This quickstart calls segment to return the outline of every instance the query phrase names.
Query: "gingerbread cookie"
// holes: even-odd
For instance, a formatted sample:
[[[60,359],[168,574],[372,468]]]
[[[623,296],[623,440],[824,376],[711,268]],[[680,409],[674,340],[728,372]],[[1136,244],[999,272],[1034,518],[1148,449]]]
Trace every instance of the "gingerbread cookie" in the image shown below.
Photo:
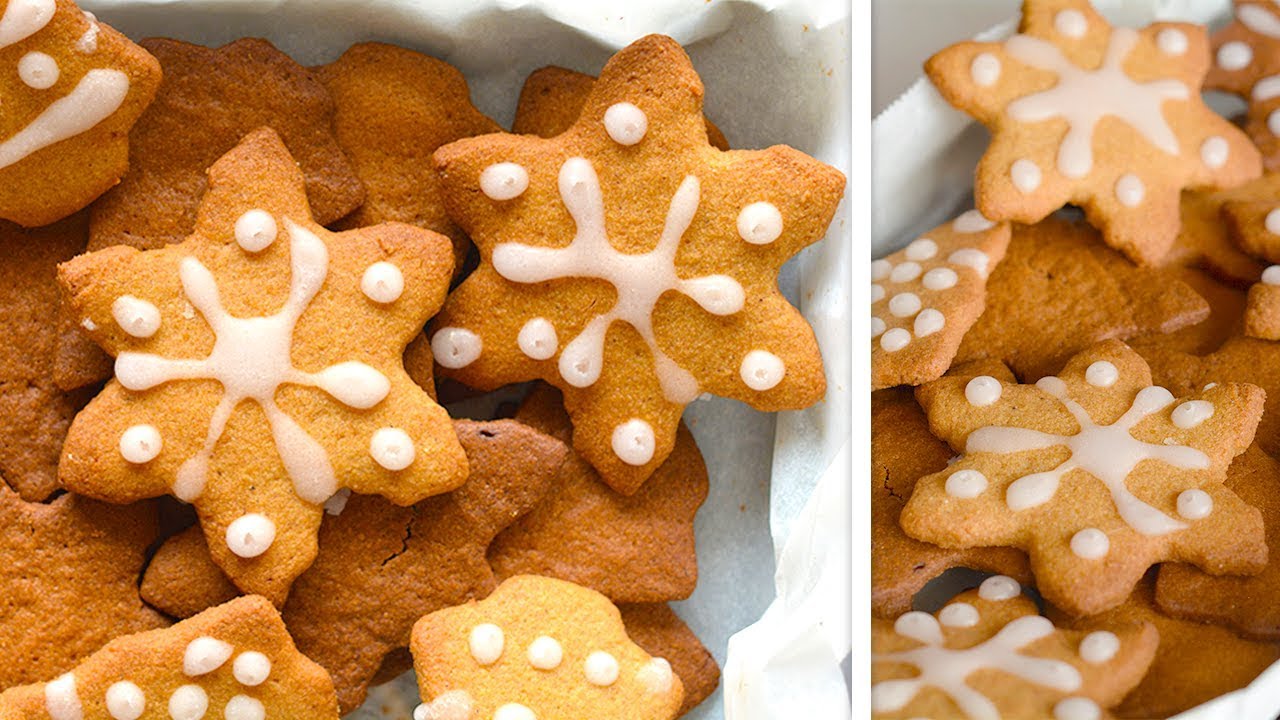
[[[1263,391],[1252,385],[1225,382],[1180,398],[1152,382],[1149,368],[1137,353],[1115,340],[1100,343],[1071,358],[1059,376],[1044,377],[1033,386],[1010,384],[989,376],[942,379],[917,389],[917,397],[929,418],[930,428],[962,455],[944,470],[919,480],[900,517],[903,529],[914,538],[949,547],[1013,546],[1027,550],[1038,589],[1046,599],[1071,614],[1094,614],[1121,604],[1149,566],[1164,561],[1189,562],[1217,574],[1255,574],[1264,569],[1267,555],[1260,513],[1222,485],[1230,461],[1249,446],[1262,411]]]
[[[1140,353],[1177,351],[1198,354],[1211,353],[1242,331],[1246,304],[1246,293],[1234,286],[1225,285],[1206,271],[1191,267],[1168,268],[1170,275],[1191,288],[1207,302],[1210,312],[1207,318],[1197,323],[1169,333],[1157,333],[1140,336],[1127,340],[1128,344]]]
[[[1247,304],[1244,316],[1244,334],[1250,337],[1268,340],[1280,340],[1280,265],[1271,265],[1263,274],[1261,282],[1253,286],[1248,293]]]
[[[1032,381],[1056,371],[1072,355],[1101,340],[1170,332],[1203,321],[1210,312],[1206,302],[1172,272],[1134,267],[1120,255],[1100,244],[1097,232],[1085,223],[1053,217],[1033,226],[1014,226],[1012,239],[1003,261],[995,268],[987,282],[986,310],[965,336],[955,358],[956,364],[987,358],[1003,361],[1022,379]]]
[[[1280,193],[1280,174],[1267,173],[1258,179],[1232,189],[1214,192],[1206,191],[1187,191],[1183,193],[1180,210],[1181,228],[1170,250],[1160,262],[1161,266],[1176,266],[1201,268],[1225,283],[1237,286],[1246,286],[1258,280],[1265,265],[1239,248],[1221,217],[1222,206],[1228,202]]]
[[[552,138],[567,130],[578,120],[597,79],[593,76],[556,66],[548,66],[536,70],[527,77],[520,94],[511,131],[517,134],[531,134],[546,138]],[[707,141],[715,148],[727,151],[730,147],[722,131],[711,120],[706,120]]]
[[[1139,264],[1158,265],[1178,236],[1180,193],[1185,188],[1229,188],[1257,177],[1262,170],[1258,152],[1244,133],[1206,106],[1199,91],[1209,64],[1207,38],[1203,27],[1182,23],[1157,23],[1139,31],[1109,25],[1087,0],[1024,0],[1020,33],[1000,43],[963,42],[930,57],[924,69],[948,102],[973,116],[991,130],[994,139],[977,167],[975,186],[976,205],[988,219],[1035,223],[1067,204],[1080,205],[1108,243]]]
[[[0,88],[5,110],[0,117],[0,217],[30,227],[47,225],[75,213],[116,184],[129,168],[129,130],[154,98],[161,78],[160,64],[146,51],[68,0],[8,0],[0,13],[0,61],[9,69]]]
[[[164,78],[155,101],[130,134],[130,170],[119,186],[93,206],[91,221],[91,250],[123,244],[147,250],[183,241],[197,224],[197,211],[206,188],[205,170],[239,143],[242,137],[259,127],[271,127],[280,134],[305,176],[308,199],[317,222],[325,226],[354,210],[364,200],[364,188],[333,134],[334,102],[320,82],[264,39],[242,39],[215,50],[171,39],[149,39],[141,44],[163,64]]]
[[[64,448],[58,476],[68,489],[117,503],[168,494],[195,505],[214,560],[240,588],[282,603],[294,578],[312,563],[324,503],[343,487],[408,505],[459,486],[466,478],[466,458],[445,412],[406,376],[402,351],[442,300],[453,266],[447,238],[399,223],[334,234],[311,221],[301,171],[273,130],[261,128],[213,165],[194,234],[183,243],[145,252],[123,246],[87,254],[60,266],[59,278],[91,337],[116,359],[115,379],[75,418]]]
[[[915,239],[906,248],[871,263],[872,340],[872,390],[901,385],[918,385],[938,378],[948,370],[966,332],[983,312],[987,277],[1003,257],[1011,236],[1008,223],[992,224],[974,210]]]
[[[680,679],[684,689],[684,698],[677,716],[682,716],[700,704],[714,692],[719,684],[720,670],[714,658],[693,632],[666,603],[617,604],[627,634],[636,645],[653,656],[667,659],[676,675]]]
[[[891,621],[872,618],[872,683],[870,699],[873,718],[939,717],[996,720],[1002,718],[1052,718],[1062,720],[1103,717],[1103,708],[1114,707],[1141,679],[1151,662],[1160,638],[1150,623],[1115,623],[1091,633],[1061,629],[1038,612],[1035,602],[1021,594],[1016,580],[994,575],[977,588],[961,594],[934,615],[916,610]]]
[[[724,153],[708,145],[701,108],[702,85],[685,52],[670,38],[654,35],[633,43],[609,60],[573,128],[551,139],[504,134],[461,140],[439,149],[434,157],[443,182],[446,208],[481,250],[481,265],[452,295],[430,329],[435,358],[449,376],[479,390],[540,377],[561,389],[574,424],[573,445],[616,491],[633,494],[672,452],[683,407],[704,392],[733,397],[765,411],[809,406],[823,397],[826,386],[816,340],[804,319],[777,290],[776,273],[784,261],[824,235],[846,183],[842,173],[788,147]]]
[[[0,718],[7,720],[120,720],[124,718],[179,718],[224,717],[228,720],[257,720],[272,717],[338,720],[337,704],[331,681],[323,669],[297,651],[272,603],[259,596],[248,596],[220,606],[171,627],[117,638],[70,671],[49,682],[18,687],[0,694]]]
[[[1206,88],[1225,91],[1243,97],[1249,102],[1245,129],[1261,152],[1264,165],[1268,170],[1280,170],[1280,100],[1276,88],[1280,71],[1280,18],[1273,4],[1262,0],[1234,0],[1234,21],[1212,36],[1214,61],[1205,79]]]
[[[521,574],[538,574],[566,580],[596,590],[616,602],[652,602],[689,598],[698,580],[693,518],[709,492],[707,470],[690,431],[681,424],[673,453],[634,495],[623,496],[610,489],[584,460],[571,451],[560,471],[558,484],[534,509],[498,535],[488,550],[488,559],[499,579]],[[572,429],[559,392],[541,383],[527,396],[515,419],[567,443]]]
[[[678,715],[683,696],[682,682],[665,659],[652,657],[628,638],[618,609],[601,594],[561,580],[527,575],[506,579],[487,599],[431,613],[417,622],[413,629],[411,647],[424,705],[415,711],[415,720],[475,717],[509,719],[574,720],[585,717],[607,717],[616,720],[670,720]]]

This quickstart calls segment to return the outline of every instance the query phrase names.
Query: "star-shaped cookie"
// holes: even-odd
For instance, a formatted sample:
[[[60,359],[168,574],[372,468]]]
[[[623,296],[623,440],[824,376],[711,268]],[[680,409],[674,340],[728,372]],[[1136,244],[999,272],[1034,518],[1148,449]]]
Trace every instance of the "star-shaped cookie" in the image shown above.
[[[1212,36],[1213,62],[1205,79],[1205,88],[1226,91],[1246,99],[1249,103],[1245,129],[1261,152],[1265,167],[1269,170],[1280,170],[1280,104],[1275,77],[1280,74],[1280,18],[1273,3],[1262,0],[1234,0],[1234,20]]]
[[[1257,281],[1266,265],[1239,248],[1222,217],[1222,210],[1225,203],[1271,196],[1280,193],[1280,174],[1267,173],[1261,177],[1232,189],[1219,191],[1184,191],[1181,203],[1181,229],[1171,248],[1159,264],[1164,267],[1173,266],[1201,268],[1225,283],[1237,286],[1246,286]]]
[[[274,131],[264,128],[251,134],[212,167],[195,232],[183,243],[147,251],[121,246],[83,255],[61,266],[58,275],[71,304],[96,342],[115,358],[115,379],[74,419],[64,448],[58,476],[68,489],[117,503],[168,494],[195,505],[215,562],[243,589],[282,603],[294,578],[312,563],[324,503],[340,489],[383,496],[403,506],[458,487],[467,477],[466,459],[446,413],[403,371],[402,350],[441,302],[453,267],[448,239],[428,231],[394,223],[334,235],[311,221],[302,173]]]
[[[560,387],[574,425],[573,445],[616,491],[632,494],[671,453],[683,407],[704,392],[735,398],[764,411],[805,407],[823,398],[826,385],[816,341],[804,318],[776,289],[777,270],[794,253],[823,237],[846,184],[842,173],[785,145],[757,151],[719,151],[708,144],[702,110],[702,84],[682,48],[669,37],[648,35],[622,50],[608,62],[574,126],[552,139],[506,134],[461,140],[439,149],[435,156],[449,213],[479,248],[482,264],[453,294],[430,328],[434,356],[446,375],[480,390],[538,378]]]
[[[1230,188],[1260,175],[1260,155],[1245,134],[1210,109],[1201,99],[1200,86],[1209,65],[1208,40],[1203,27],[1182,23],[1156,23],[1139,31],[1109,25],[1087,0],[1024,0],[1019,33],[1002,42],[964,42],[943,50],[926,62],[926,73],[948,101],[989,127],[993,139],[977,168],[975,192],[977,206],[988,219],[1034,223],[1067,204],[1080,205],[1108,243],[1139,264],[1158,265],[1178,236],[1180,195],[1184,188]]]

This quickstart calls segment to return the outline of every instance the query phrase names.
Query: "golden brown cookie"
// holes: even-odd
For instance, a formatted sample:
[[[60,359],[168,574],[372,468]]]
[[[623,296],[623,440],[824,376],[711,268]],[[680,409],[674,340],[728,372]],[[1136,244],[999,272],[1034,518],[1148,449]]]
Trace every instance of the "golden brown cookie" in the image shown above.
[[[100,720],[223,717],[227,720],[260,720],[265,717],[304,718],[311,720],[338,719],[337,704],[331,681],[323,669],[297,651],[274,607],[264,597],[250,596],[219,606],[171,627],[117,638],[67,673],[50,682],[17,687],[0,694],[0,718],[7,720]]]
[[[334,234],[311,221],[301,171],[273,130],[255,131],[212,167],[195,232],[185,242],[145,252],[122,246],[83,255],[60,267],[59,279],[92,338],[116,358],[115,379],[75,418],[64,448],[58,476],[68,489],[116,503],[169,494],[195,505],[215,562],[246,592],[257,591],[282,604],[291,583],[314,560],[323,504],[341,488],[383,496],[403,506],[458,487],[466,478],[466,459],[447,414],[408,377],[402,365],[403,349],[442,300],[453,266],[447,238],[412,226],[393,224]]]
[[[1244,318],[1243,334],[1249,337],[1267,340],[1280,340],[1280,266],[1272,265],[1263,273],[1262,281],[1250,288],[1248,295]]]
[[[1249,102],[1245,129],[1261,152],[1265,167],[1269,170],[1280,170],[1280,119],[1276,77],[1280,72],[1280,18],[1274,5],[1264,0],[1234,0],[1234,20],[1212,36],[1213,62],[1205,79],[1205,88],[1225,91],[1240,96]]]
[[[606,717],[616,720],[670,720],[678,715],[683,695],[682,683],[666,660],[652,657],[628,638],[618,609],[601,594],[568,582],[526,574],[507,579],[485,600],[442,610],[423,617],[413,628],[411,648],[425,709],[415,711],[415,720],[463,717],[494,717],[500,720],[575,720],[586,717]]]
[[[816,341],[806,321],[777,290],[776,274],[783,262],[824,234],[846,185],[842,173],[788,147],[724,153],[708,145],[701,110],[703,87],[685,52],[670,38],[653,34],[623,49],[607,63],[574,127],[552,139],[504,134],[461,140],[439,149],[435,156],[449,212],[480,249],[481,265],[453,294],[430,328],[435,359],[448,376],[478,390],[538,378],[560,387],[574,425],[573,445],[616,491],[633,494],[671,452],[683,407],[704,392],[733,397],[765,411],[809,406],[823,397],[826,385]]]
[[[1160,266],[1177,266],[1201,268],[1225,283],[1242,287],[1257,281],[1265,265],[1239,248],[1221,217],[1222,206],[1227,202],[1280,192],[1280,174],[1267,173],[1258,179],[1232,189],[1214,192],[1208,191],[1185,191],[1181,203],[1181,229],[1171,248],[1160,262]]]
[[[0,23],[0,61],[7,69],[0,87],[5,109],[0,118],[0,217],[29,227],[46,225],[74,214],[117,183],[129,167],[129,131],[155,96],[161,77],[160,65],[148,52],[79,8],[72,0],[7,0]]]
[[[951,104],[972,115],[990,129],[994,138],[976,169],[975,204],[988,219],[1035,223],[1067,204],[1080,205],[1110,246],[1143,265],[1157,265],[1173,244],[1180,227],[1180,196],[1183,188],[1230,188],[1260,175],[1260,155],[1244,133],[1206,106],[1199,91],[1210,62],[1205,28],[1185,23],[1157,23],[1138,31],[1109,25],[1087,0],[1024,0],[1019,33],[1002,42],[963,42],[930,57],[925,66],[928,76]]]
[[[677,715],[683,715],[700,704],[716,690],[720,679],[720,670],[713,656],[690,629],[666,603],[618,604],[627,634],[635,644],[653,656],[666,658],[684,687],[684,699]]]
[[[1100,343],[1073,357],[1058,376],[1047,376],[1034,385],[1015,385],[987,375],[969,379],[945,377],[915,391],[933,432],[962,455],[944,470],[919,480],[899,519],[905,532],[916,539],[951,547],[1012,546],[1027,551],[1040,593],[1051,603],[1073,614],[1095,614],[1119,605],[1150,566],[1161,561],[1189,562],[1216,574],[1257,574],[1265,567],[1267,555],[1261,515],[1222,484],[1231,460],[1249,447],[1262,411],[1264,391],[1249,384],[1225,382],[1176,399],[1168,389],[1153,385],[1146,361],[1118,340]]]
[[[1158,333],[1139,336],[1125,341],[1141,354],[1160,351],[1170,352],[1175,351],[1197,354],[1211,353],[1219,348],[1229,339],[1242,331],[1246,304],[1246,293],[1236,287],[1224,284],[1206,271],[1192,267],[1168,268],[1172,276],[1191,288],[1205,300],[1209,307],[1208,317],[1199,322],[1169,333]]]

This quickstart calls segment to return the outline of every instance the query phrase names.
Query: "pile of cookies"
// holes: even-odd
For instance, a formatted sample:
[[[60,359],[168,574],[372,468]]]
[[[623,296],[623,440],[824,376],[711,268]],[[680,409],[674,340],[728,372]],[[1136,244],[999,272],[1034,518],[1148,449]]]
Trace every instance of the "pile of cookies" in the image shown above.
[[[369,688],[414,667],[423,701],[416,720],[621,718],[671,720],[700,703],[719,683],[716,661],[666,603],[689,597],[698,583],[693,518],[708,495],[708,472],[681,412],[705,392],[736,398],[764,410],[808,407],[825,396],[824,371],[813,332],[775,285],[780,265],[824,235],[845,187],[843,174],[789,147],[733,151],[702,113],[703,86],[684,51],[668,37],[646,36],[613,56],[597,78],[554,67],[533,73],[520,96],[513,134],[472,107],[463,75],[445,62],[387,44],[358,44],[326,66],[304,69],[264,40],[244,39],[214,50],[164,38],[133,43],[68,0],[0,0],[0,63],[16,69],[0,85],[0,463],[0,719],[334,718],[361,705]],[[440,405],[499,392],[494,415],[465,420]]]
[[[991,141],[974,174],[975,208],[872,264],[873,604],[871,707],[876,718],[1166,718],[1246,685],[1280,658],[1280,395],[1280,179],[1280,6],[1260,0],[1236,0],[1234,22],[1211,38],[1204,27],[1164,21],[1138,30],[1112,26],[1085,0],[1025,0],[1019,32],[1001,42],[961,42],[930,58],[925,71],[945,99],[989,128]],[[1237,93],[1249,102],[1242,129],[1204,105],[1203,88]],[[1269,718],[1280,706],[1258,707]]]

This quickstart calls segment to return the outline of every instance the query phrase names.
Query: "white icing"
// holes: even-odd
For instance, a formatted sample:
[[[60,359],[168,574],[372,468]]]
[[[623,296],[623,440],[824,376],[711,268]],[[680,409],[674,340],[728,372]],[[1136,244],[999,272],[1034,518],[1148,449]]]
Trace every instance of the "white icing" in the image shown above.
[[[1189,520],[1199,520],[1205,518],[1213,511],[1213,501],[1211,496],[1203,490],[1193,488],[1183,491],[1178,495],[1176,504],[1179,515]]]
[[[1087,368],[1085,376],[1087,383],[1092,386],[1102,388],[1110,388],[1118,379],[1119,375],[1118,370],[1113,363],[1104,360],[1094,362]]]
[[[1113,633],[1105,630],[1092,632],[1087,635],[1081,640],[1078,652],[1081,659],[1091,664],[1099,664],[1107,662],[1114,658],[1120,647],[1119,638]]]
[[[1280,19],[1276,18],[1272,13],[1260,6],[1248,4],[1237,4],[1235,11],[1237,19],[1248,28],[1256,33],[1272,38],[1280,38]]]
[[[530,708],[518,703],[508,703],[499,707],[494,713],[493,720],[536,720],[536,715]]]
[[[485,168],[480,175],[479,184],[482,192],[491,199],[499,201],[511,200],[523,194],[528,189],[529,179],[527,170],[519,164],[508,162],[504,162],[491,165]]]
[[[1156,35],[1156,42],[1159,49],[1164,53],[1169,55],[1178,56],[1185,54],[1188,48],[1189,42],[1187,37],[1184,32],[1176,28],[1164,28]]]
[[[38,32],[48,24],[56,12],[56,0],[9,0],[3,14],[0,18],[0,49],[12,45]]]
[[[436,332],[431,341],[431,346],[435,362],[446,368],[457,369],[467,366],[478,358],[482,349],[482,342],[479,336],[472,332],[463,328],[447,327]]]
[[[958,233],[969,234],[986,231],[994,227],[995,223],[985,217],[982,213],[975,209],[967,211],[955,219],[952,224],[953,230]]]
[[[1270,100],[1280,96],[1280,75],[1272,75],[1263,78],[1255,83],[1251,91],[1251,96],[1254,101],[1260,102]]]
[[[771,243],[780,237],[783,227],[783,220],[779,211],[773,204],[766,202],[755,202],[743,208],[740,212],[737,219],[737,227],[739,235],[746,242],[756,245],[763,245]],[[883,263],[887,270],[888,261],[876,261]],[[873,262],[873,271],[876,266]]]
[[[1057,163],[1059,172],[1070,178],[1082,178],[1089,174],[1093,164],[1092,138],[1095,125],[1104,116],[1114,117],[1130,125],[1155,147],[1171,155],[1179,155],[1179,141],[1162,113],[1162,105],[1167,100],[1185,100],[1191,97],[1188,87],[1178,80],[1165,79],[1144,83],[1136,83],[1124,72],[1123,62],[1138,41],[1138,34],[1129,28],[1113,28],[1104,61],[1097,70],[1085,70],[1071,63],[1057,46],[1040,39],[1025,35],[1015,35],[1004,46],[1011,56],[1032,67],[1056,73],[1059,81],[1049,89],[1014,100],[1005,111],[1017,122],[1034,123],[1060,117],[1068,123],[1069,129],[1059,148]]]
[[[257,699],[243,695],[236,695],[229,700],[224,709],[224,720],[265,720],[265,709],[262,703]]]
[[[633,104],[628,102],[622,102],[611,105],[606,111],[603,120],[606,131],[612,140],[620,145],[631,146],[640,142],[644,137],[648,128],[647,117],[643,111]]]
[[[486,623],[474,627],[469,636],[469,648],[472,656],[480,665],[487,666],[496,663],[503,653],[504,647],[504,633],[497,625]]]
[[[1132,174],[1125,174],[1118,179],[1115,186],[1115,194],[1118,201],[1126,207],[1136,207],[1142,203],[1145,195],[1145,186],[1139,177]]]
[[[416,450],[411,437],[404,431],[397,428],[385,427],[377,430],[372,436],[370,442],[370,454],[378,465],[388,470],[395,471],[403,470],[411,465],[416,455]]]
[[[97,330],[98,325],[89,318],[85,318],[85,319],[81,321],[81,326],[88,331],[92,332]]]
[[[922,279],[923,288],[933,291],[939,291],[949,289],[957,283],[958,277],[953,269],[942,267],[932,269],[925,273]]]
[[[976,85],[987,87],[994,85],[999,79],[1001,72],[1001,65],[999,59],[991,53],[984,52],[977,55],[972,62],[970,68],[971,76]]]
[[[920,311],[922,304],[920,298],[914,293],[907,292],[894,295],[889,301],[889,309],[892,314],[898,317],[911,317]]]
[[[91,54],[97,51],[98,43],[98,38],[100,31],[99,26],[93,13],[84,10],[83,15],[88,23],[88,27],[76,43],[76,49],[83,54]]]
[[[656,447],[656,441],[654,431],[650,424],[640,419],[631,419],[615,427],[611,436],[611,445],[615,455],[625,463],[634,466],[641,466],[647,464],[653,457]]]
[[[1269,132],[1273,135],[1280,135],[1280,109],[1272,111],[1268,116],[1267,121],[1267,125]]]
[[[1101,708],[1092,700],[1085,697],[1070,697],[1062,700],[1054,705],[1054,720],[1098,720],[1101,716]]]
[[[44,52],[33,51],[26,54],[19,60],[17,68],[20,79],[28,86],[34,89],[43,90],[52,87],[57,81],[60,75],[60,70],[56,60]]]
[[[870,267],[871,278],[874,282],[888,278],[893,266],[888,260],[882,259],[873,260]]]
[[[563,657],[563,649],[559,642],[549,636],[540,636],[531,643],[527,650],[527,659],[534,668],[541,670],[553,670],[561,664]]]
[[[274,541],[276,530],[274,522],[264,515],[257,513],[249,513],[239,517],[228,525],[225,535],[226,546],[237,556],[246,559],[260,556],[268,550]]]
[[[1021,594],[1020,584],[1015,580],[1009,577],[1001,575],[995,575],[985,579],[979,586],[979,597],[986,600],[995,601],[1001,601],[1011,599]]]
[[[941,624],[948,627],[959,627],[964,628],[976,626],[980,619],[979,611],[972,604],[961,602],[954,602],[946,606],[939,612],[938,619]]]
[[[162,439],[157,429],[153,426],[144,424],[129,427],[122,434],[119,441],[119,449],[123,458],[128,462],[134,464],[140,464],[148,462],[156,457],[163,447]]]
[[[1000,381],[990,376],[983,375],[972,378],[966,385],[965,392],[966,400],[975,407],[983,407],[991,405],[1000,399],[1003,387]]]
[[[45,686],[45,709],[53,720],[83,720],[83,712],[81,703],[77,693],[74,675],[68,672],[49,682]]]
[[[785,376],[785,365],[782,359],[774,354],[767,351],[757,349],[749,352],[745,355],[740,366],[740,377],[749,388],[761,392],[769,390],[777,386]]]
[[[1212,169],[1218,169],[1224,166],[1228,159],[1230,150],[1228,142],[1220,136],[1211,136],[1204,141],[1201,146],[1201,158],[1204,165]]]
[[[234,228],[234,236],[238,245],[247,252],[252,253],[260,252],[270,246],[278,236],[278,227],[275,219],[271,214],[259,209],[254,209],[246,212],[237,219]]]
[[[919,313],[915,319],[913,327],[914,333],[917,337],[926,337],[939,331],[945,326],[945,316],[939,310],[932,308],[927,308]]]
[[[112,684],[105,693],[105,704],[109,715],[115,720],[137,720],[143,713],[146,705],[145,696],[139,687],[132,682],[120,681]]]
[[[199,720],[203,718],[208,708],[208,695],[199,685],[184,685],[175,690],[169,699],[168,706],[169,713],[172,720]]]
[[[919,277],[922,272],[922,267],[916,262],[908,261],[895,266],[890,275],[890,281],[896,283],[903,283],[912,281]]]
[[[1265,217],[1264,222],[1265,229],[1270,233],[1280,235],[1280,206],[1270,210]]]
[[[972,268],[984,279],[987,275],[990,260],[986,253],[973,248],[964,248],[953,252],[948,259],[948,263]]]
[[[966,443],[966,453],[987,452],[1003,454],[1066,446],[1071,455],[1057,467],[1021,477],[1008,486],[1006,497],[1007,505],[1015,511],[1038,506],[1053,498],[1063,477],[1077,468],[1107,485],[1120,516],[1139,533],[1150,536],[1161,535],[1187,527],[1133,495],[1126,486],[1127,477],[1140,462],[1153,460],[1185,470],[1203,470],[1210,466],[1209,457],[1199,450],[1181,445],[1158,445],[1137,440],[1129,433],[1141,420],[1167,407],[1175,401],[1167,389],[1154,386],[1144,388],[1137,393],[1129,409],[1111,425],[1098,425],[1082,407],[1067,395],[1065,383],[1051,376],[1038,382],[1036,386],[1061,402],[1079,424],[1080,430],[1076,435],[1060,435],[1022,428],[983,427],[970,434]]]
[[[1085,559],[1097,559],[1106,555],[1109,550],[1109,539],[1105,533],[1096,528],[1085,528],[1075,533],[1070,540],[1070,548],[1075,555]]]
[[[421,704],[414,711],[413,716],[414,720],[473,720],[472,715],[473,702],[471,697],[466,691],[454,690],[439,695],[429,704]]]
[[[883,333],[880,337],[880,345],[882,349],[888,352],[894,352],[904,349],[910,342],[911,336],[910,332],[902,328],[893,328]]]
[[[7,167],[50,145],[86,132],[111,115],[120,107],[128,93],[129,79],[125,73],[116,70],[94,69],[86,73],[71,92],[48,105],[34,120],[0,144],[0,168]],[[2,40],[4,32],[3,21],[0,21],[0,48],[5,44]],[[10,2],[9,9],[13,8],[16,3]]]
[[[947,495],[962,499],[969,499],[980,495],[986,488],[988,484],[987,478],[979,471],[972,469],[963,469],[949,475],[944,485]]]
[[[1030,194],[1040,187],[1042,179],[1042,174],[1038,165],[1028,159],[1018,159],[1010,166],[1010,176],[1015,189],[1024,194]]]
[[[1220,46],[1216,56],[1218,65],[1226,71],[1236,71],[1246,67],[1253,61],[1253,52],[1250,46],[1240,41],[1232,41]]]
[[[255,687],[262,684],[270,675],[272,665],[267,656],[262,653],[254,651],[248,651],[237,656],[233,663],[233,675],[240,684],[249,687]]]
[[[558,337],[554,326],[549,320],[540,317],[528,320],[522,327],[517,338],[517,343],[522,352],[527,356],[536,360],[546,360],[553,357],[558,349]]]
[[[191,641],[187,646],[184,653],[183,670],[187,676],[195,677],[209,673],[221,667],[231,656],[234,648],[228,643],[206,636],[202,636]]]
[[[612,685],[617,679],[619,675],[619,663],[612,654],[602,651],[595,651],[588,656],[584,663],[584,674],[588,682],[596,686],[605,687]]]
[[[395,301],[402,295],[404,287],[404,278],[402,273],[396,265],[381,260],[369,266],[361,277],[361,290],[370,300],[382,304],[387,304]]]
[[[351,490],[348,488],[341,488],[324,503],[324,510],[326,514],[334,516],[339,516],[345,509],[351,495]]]
[[[937,243],[928,238],[919,238],[908,245],[904,251],[904,255],[908,260],[920,262],[931,259],[937,255],[938,249]]]
[[[1271,265],[1264,270],[1261,276],[1261,280],[1263,284],[1274,286],[1280,285],[1280,265]]]
[[[124,332],[131,336],[139,338],[149,338],[160,328],[161,318],[158,308],[153,304],[130,295],[125,295],[116,299],[112,306],[113,317]]]
[[[925,644],[942,644],[944,640],[939,623],[933,616],[921,611],[911,611],[902,615],[895,621],[894,630],[900,635],[914,639]]]
[[[886,291],[884,287],[878,284],[871,284],[871,300],[872,304],[878,302],[884,298],[886,294]]]
[[[1061,34],[1074,40],[1082,37],[1087,33],[1088,27],[1087,19],[1080,11],[1072,9],[1059,11],[1055,16],[1054,21],[1055,29]]]
[[[1174,425],[1181,429],[1190,429],[1199,425],[1214,415],[1214,404],[1201,400],[1191,400],[1182,403],[1175,408],[1171,415],[1171,419]]]
[[[674,682],[674,674],[669,662],[663,658],[653,658],[638,670],[635,677],[637,682],[645,688],[650,694],[666,694],[672,689]]]
[[[878,337],[886,331],[886,324],[883,319],[876,317],[871,317],[871,324],[872,338]]]

